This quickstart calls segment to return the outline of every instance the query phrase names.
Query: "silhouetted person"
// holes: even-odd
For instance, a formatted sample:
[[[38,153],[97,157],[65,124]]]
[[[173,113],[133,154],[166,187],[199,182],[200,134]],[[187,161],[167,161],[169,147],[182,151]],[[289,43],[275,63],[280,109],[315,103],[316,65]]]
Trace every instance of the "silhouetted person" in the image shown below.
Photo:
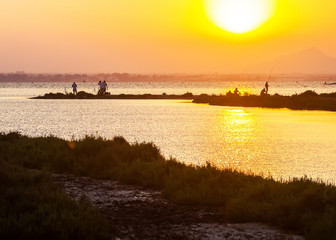
[[[265,84],[265,93],[269,93],[268,92],[269,85],[267,81]]]
[[[98,95],[104,94],[104,83],[101,81],[99,81],[98,84],[99,86]]]
[[[97,93],[99,96],[100,92],[100,85],[101,81],[99,81],[98,84],[98,91]]]
[[[266,95],[266,90],[267,89],[263,88],[260,94],[260,96],[262,96]]]
[[[108,88],[106,81],[103,82],[104,86],[104,92],[105,94]]]
[[[238,89],[239,88],[235,88],[234,93],[234,95],[239,96],[241,94]]]
[[[72,85],[73,90],[73,94],[77,94],[77,84],[74,82]]]
[[[228,96],[232,96],[233,94],[230,89],[226,94]]]

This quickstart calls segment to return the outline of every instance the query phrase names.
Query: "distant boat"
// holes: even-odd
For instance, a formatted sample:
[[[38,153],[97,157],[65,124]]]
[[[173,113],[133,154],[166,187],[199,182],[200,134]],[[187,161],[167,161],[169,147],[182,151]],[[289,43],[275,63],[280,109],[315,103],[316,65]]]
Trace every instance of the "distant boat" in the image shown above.
[[[330,83],[325,82],[324,85],[336,85],[336,82]]]

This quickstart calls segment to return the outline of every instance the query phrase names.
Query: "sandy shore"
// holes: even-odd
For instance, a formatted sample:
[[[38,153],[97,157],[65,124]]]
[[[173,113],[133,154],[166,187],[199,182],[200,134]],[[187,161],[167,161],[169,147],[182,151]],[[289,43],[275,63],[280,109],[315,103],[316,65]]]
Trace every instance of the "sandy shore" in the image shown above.
[[[152,191],[133,186],[125,185],[121,185],[116,182],[103,180],[95,180],[84,177],[75,177],[71,175],[53,175],[54,181],[62,187],[69,194],[76,199],[85,196],[90,200],[117,229],[115,239],[202,239],[206,240],[225,239],[292,239],[299,240],[304,239],[302,236],[286,233],[278,229],[257,223],[232,224],[226,222],[219,208],[196,207],[176,205],[160,197],[160,192]]]

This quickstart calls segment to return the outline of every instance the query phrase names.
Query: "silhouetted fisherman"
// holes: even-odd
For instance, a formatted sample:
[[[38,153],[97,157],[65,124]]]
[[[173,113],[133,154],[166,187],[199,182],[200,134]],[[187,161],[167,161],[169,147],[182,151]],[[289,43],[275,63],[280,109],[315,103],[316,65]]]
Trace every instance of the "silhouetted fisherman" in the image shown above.
[[[269,85],[267,81],[265,84],[265,93],[269,93],[268,92]]]
[[[235,88],[234,93],[234,95],[239,96],[241,94],[238,89],[239,88]]]
[[[73,90],[73,94],[77,94],[77,84],[74,82],[72,85]]]

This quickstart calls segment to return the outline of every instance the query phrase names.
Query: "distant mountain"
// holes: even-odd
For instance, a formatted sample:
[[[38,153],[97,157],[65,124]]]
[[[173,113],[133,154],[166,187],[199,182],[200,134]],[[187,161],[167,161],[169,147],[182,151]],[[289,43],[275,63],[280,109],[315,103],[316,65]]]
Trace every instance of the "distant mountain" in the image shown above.
[[[248,68],[245,72],[250,73],[270,73],[270,71],[277,74],[288,74],[295,73],[318,74],[336,74],[336,58],[331,57],[326,55],[316,48],[309,48],[297,53],[280,57],[272,61],[262,63]]]

